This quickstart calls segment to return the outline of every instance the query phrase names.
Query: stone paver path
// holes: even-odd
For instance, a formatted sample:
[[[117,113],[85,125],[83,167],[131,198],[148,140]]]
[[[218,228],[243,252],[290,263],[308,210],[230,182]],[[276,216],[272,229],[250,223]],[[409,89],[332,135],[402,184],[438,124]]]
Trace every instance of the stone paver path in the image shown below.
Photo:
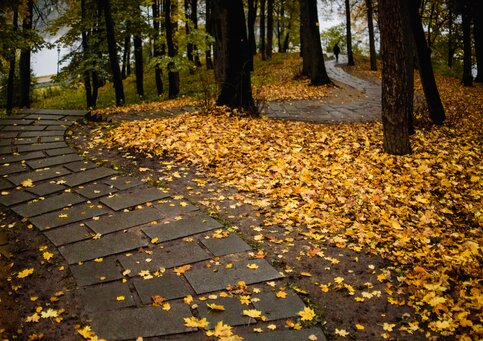
[[[288,291],[287,299],[278,299],[275,295],[277,288],[265,283],[280,280],[283,276],[264,259],[254,259],[251,247],[237,235],[213,232],[223,228],[221,224],[190,204],[175,198],[175,194],[163,189],[150,187],[134,178],[122,176],[111,169],[99,167],[77,155],[64,141],[65,130],[75,121],[87,115],[85,111],[28,110],[0,121],[0,203],[19,215],[26,218],[54,244],[66,260],[76,281],[88,323],[99,337],[109,340],[131,340],[141,337],[174,337],[181,340],[206,340],[204,333],[185,326],[183,318],[194,316],[207,318],[212,329],[219,320],[243,328],[237,331],[247,340],[305,340],[314,335],[320,340],[326,340],[320,328],[313,328],[296,331],[281,327],[286,319],[297,319],[305,304],[294,292]],[[265,324],[279,322],[278,331],[255,334],[252,327]],[[239,281],[244,281],[251,291],[252,302],[245,305],[234,292],[246,290]],[[267,322],[260,322],[243,315],[243,310],[257,309],[263,312]],[[227,310],[218,312],[207,307],[206,303],[223,304]],[[164,300],[170,306],[153,306],[153,300]],[[182,298],[193,295],[193,303],[187,305]],[[6,243],[0,234],[0,246]]]

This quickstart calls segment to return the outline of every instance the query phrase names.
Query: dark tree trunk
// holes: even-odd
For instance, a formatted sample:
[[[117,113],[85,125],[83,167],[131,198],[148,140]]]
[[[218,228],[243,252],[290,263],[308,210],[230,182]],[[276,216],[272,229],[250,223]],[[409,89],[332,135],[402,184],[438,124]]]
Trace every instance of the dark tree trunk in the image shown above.
[[[407,28],[408,23],[407,12],[405,8],[405,0],[379,0],[379,24],[381,36],[382,70],[382,117],[384,136],[384,149],[388,154],[403,155],[411,153],[409,137],[409,119],[412,115],[413,109],[413,73],[412,52],[407,50],[411,43]]]
[[[260,50],[262,58],[262,60],[266,60],[266,31],[265,18],[266,20],[265,8],[266,0],[260,0]]]
[[[193,27],[196,31],[198,28],[198,0],[191,0],[191,8],[190,19],[193,23]],[[194,44],[193,47],[194,59],[194,63],[196,67],[201,67],[201,64],[198,51],[196,44]]]
[[[129,22],[127,22],[126,25],[126,34],[124,40],[124,45],[123,54],[122,65],[121,74],[123,80],[127,77],[127,65],[129,61],[130,50],[131,48],[130,46],[131,36],[129,32]]]
[[[449,8],[448,19],[448,56],[447,63],[448,67],[452,68],[453,64],[454,56],[455,48],[454,50],[453,33],[453,20],[454,22],[453,16],[453,12],[450,4]]]
[[[118,61],[116,41],[115,39],[114,24],[112,17],[111,11],[110,0],[99,0],[102,1],[105,20],[106,28],[106,33],[110,63],[112,72],[116,98],[116,105],[120,106],[124,105],[125,101],[124,92],[121,74]]]
[[[483,83],[483,25],[482,21],[483,9],[483,5],[482,0],[474,0],[473,2],[474,6],[473,11],[474,35],[475,50],[476,58],[477,69],[477,73],[476,77],[474,81],[476,82]]]
[[[253,114],[257,114],[252,95],[249,62],[250,64],[250,52],[249,48],[242,0],[214,0],[214,35],[216,40],[215,47],[215,63],[216,67],[215,74],[217,81],[221,85],[221,90],[217,100],[217,105],[226,105],[232,108],[242,108]]]
[[[172,18],[172,13],[176,13],[177,9],[177,0],[165,0],[165,6],[164,13],[165,11],[166,34],[166,39],[168,51],[168,56],[173,59],[177,54],[177,48],[176,44],[174,40],[174,34],[177,29],[177,23]],[[179,94],[179,74],[173,61],[168,64],[168,79],[169,85],[168,94],[169,98],[176,98]]]
[[[206,29],[207,33],[213,36],[213,0],[206,0],[206,15],[205,19],[206,23]],[[206,67],[208,70],[212,70],[214,68],[213,61],[211,53],[212,45],[211,43],[208,43],[207,49],[205,52]]]
[[[346,35],[347,49],[348,61],[348,65],[355,65],[353,56],[352,45],[351,23],[351,19],[350,14],[351,16],[350,9],[350,0],[345,0],[345,4],[346,24]]]
[[[446,118],[444,110],[434,76],[432,64],[429,49],[426,44],[425,36],[420,16],[418,10],[420,0],[409,0],[409,7],[410,11],[409,15],[419,63],[419,71],[431,119],[436,125],[442,125]]]
[[[291,25],[290,23],[287,29],[287,33],[286,33],[282,47],[282,52],[285,53],[287,52],[289,48],[290,36]]]
[[[306,38],[304,38],[304,44],[306,43],[307,47],[304,56],[303,54],[304,61],[307,57],[309,60],[309,72],[311,81],[310,85],[317,85],[330,84],[331,82],[327,74],[325,67],[320,39],[317,5],[317,0],[302,0],[300,5],[304,12],[304,15],[308,21],[304,30]]]
[[[301,46],[300,51],[302,58],[302,67],[301,74],[304,76],[310,76],[310,44],[309,42],[310,28],[308,9],[308,0],[300,0],[300,42]]]
[[[430,14],[428,19],[428,23],[427,40],[427,45],[429,50],[431,51],[432,43],[431,37],[432,31],[431,32],[432,27],[432,23],[434,15],[435,9],[435,5],[433,2],[431,5]]]
[[[256,54],[256,45],[255,32],[256,10],[257,6],[256,5],[256,1],[258,0],[248,0],[248,13],[247,17],[248,23],[248,39],[250,51],[251,54],[254,55]]]
[[[144,74],[143,69],[143,58],[142,43],[142,39],[138,33],[134,37],[134,50],[135,64],[136,80],[136,84],[137,94],[142,97],[144,97],[144,83],[143,78]]]
[[[370,56],[370,69],[374,71],[378,70],[377,69],[377,62],[375,44],[374,32],[373,17],[373,5],[372,0],[366,0],[367,11],[368,27],[369,34]]]
[[[13,49],[12,53],[10,57],[9,67],[9,71],[7,83],[6,106],[6,111],[9,116],[13,112],[13,100],[15,88],[14,87],[15,79],[16,57],[16,49]],[[15,8],[13,15],[13,32],[17,32],[18,28],[18,8]]]
[[[462,84],[465,86],[472,86],[473,80],[472,72],[471,50],[471,24],[470,5],[469,0],[463,0],[462,21],[464,51],[463,60],[463,71]]]
[[[19,66],[20,76],[20,107],[30,108],[30,104],[31,70],[31,50],[30,46],[28,46],[21,50]],[[33,25],[33,0],[28,0],[27,7],[27,13],[22,23],[22,30],[28,35],[32,29]]]
[[[91,84],[91,72],[86,70],[84,73],[84,85],[86,96],[86,104],[87,108],[95,107],[96,103],[93,102],[93,90]],[[90,53],[89,45],[88,36],[87,32],[83,30],[81,33],[82,42],[81,42],[85,58],[89,58],[88,57]],[[87,17],[86,12],[86,5],[85,0],[81,0],[81,20],[86,20]]]
[[[153,38],[153,57],[157,58],[161,57],[160,40],[160,19],[159,4],[159,0],[154,0],[152,5],[153,19],[153,29],[154,33]],[[155,66],[155,78],[157,93],[158,97],[162,94],[163,90],[163,83],[161,75],[162,71],[157,63]]]
[[[190,18],[190,0],[184,0],[185,17],[186,21],[185,28],[187,37],[188,36],[189,36],[191,32],[190,31],[190,26],[189,22]],[[187,58],[190,62],[194,63],[193,50],[193,44],[189,41],[187,44]],[[193,70],[190,69],[190,73],[193,74]]]
[[[273,26],[274,22],[273,15],[274,8],[273,7],[273,1],[275,0],[267,0],[267,37],[266,54],[266,58],[269,59],[272,57],[273,43],[273,32],[274,28]]]

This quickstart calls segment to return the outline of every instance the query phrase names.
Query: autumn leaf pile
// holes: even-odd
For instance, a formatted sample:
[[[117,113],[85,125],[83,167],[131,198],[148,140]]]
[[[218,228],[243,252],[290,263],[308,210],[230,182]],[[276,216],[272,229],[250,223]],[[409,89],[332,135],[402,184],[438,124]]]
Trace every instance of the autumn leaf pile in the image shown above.
[[[184,106],[190,106],[198,104],[198,101],[189,97],[184,97],[160,102],[153,102],[137,104],[127,106],[119,107],[111,107],[93,110],[92,114],[104,115],[119,114],[131,112],[150,112],[157,111],[179,107]]]
[[[387,155],[382,151],[382,128],[379,123],[326,125],[227,116],[222,113],[217,115],[185,114],[174,118],[124,123],[101,138],[103,142],[119,145],[150,155],[169,155],[198,166],[227,184],[234,186],[266,212],[266,225],[277,224],[304,236],[311,242],[329,243],[338,247],[379,255],[392,263],[393,268],[389,268],[377,279],[386,281],[389,304],[410,305],[430,330],[445,335],[464,335],[463,339],[478,338],[483,335],[482,266],[483,225],[482,206],[482,138],[483,88],[479,86],[472,88],[461,88],[454,80],[443,79],[439,85],[450,122],[447,126],[418,131],[411,139],[414,154],[402,157]]]

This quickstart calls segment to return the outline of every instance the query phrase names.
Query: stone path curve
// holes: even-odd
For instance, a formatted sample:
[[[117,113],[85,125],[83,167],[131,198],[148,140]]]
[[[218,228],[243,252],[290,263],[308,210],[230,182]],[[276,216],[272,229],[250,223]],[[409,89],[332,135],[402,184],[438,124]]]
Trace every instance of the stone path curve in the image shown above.
[[[275,295],[277,281],[283,276],[264,259],[256,259],[251,247],[236,234],[227,232],[220,223],[169,191],[147,186],[135,178],[122,176],[112,169],[100,167],[76,154],[65,142],[64,137],[67,128],[75,121],[84,117],[88,112],[65,110],[27,110],[0,121],[0,203],[22,217],[26,218],[52,242],[68,263],[79,290],[88,323],[99,337],[109,340],[131,340],[141,337],[158,337],[185,340],[208,340],[204,333],[184,326],[184,318],[193,316],[206,317],[212,328],[221,320],[230,325],[247,340],[306,340],[314,334],[318,340],[326,340],[320,328],[311,328],[298,331],[283,328],[286,318],[296,321],[305,304],[294,292],[288,291],[287,299],[278,299]],[[259,322],[242,314],[245,309],[261,310],[268,321]],[[253,334],[254,327],[279,322],[277,331]],[[153,306],[153,299],[162,297],[170,306],[169,310]],[[227,310],[217,312],[207,308],[206,302],[223,305]],[[239,294],[251,292],[251,302],[246,305],[241,304]],[[182,298],[190,295],[195,299],[192,304],[186,304]],[[213,294],[218,294],[207,301],[201,299]],[[246,290],[240,280],[249,285]]]

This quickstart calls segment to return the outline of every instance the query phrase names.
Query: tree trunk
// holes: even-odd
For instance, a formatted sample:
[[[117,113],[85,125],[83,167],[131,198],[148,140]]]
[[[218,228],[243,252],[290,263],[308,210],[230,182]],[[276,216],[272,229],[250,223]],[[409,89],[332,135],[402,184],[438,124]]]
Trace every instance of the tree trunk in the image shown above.
[[[435,5],[433,2],[431,5],[430,14],[428,19],[428,23],[427,28],[428,26],[427,35],[427,45],[429,50],[431,51],[432,43],[431,37],[432,31],[431,32],[433,18],[434,16],[435,9]],[[430,53],[431,55],[431,52]]]
[[[189,22],[190,18],[190,0],[184,0],[184,6],[186,23],[185,26],[186,36],[189,36],[191,32],[190,31],[190,26]],[[193,50],[193,45],[190,41],[187,44],[187,58],[190,62],[194,63]],[[190,67],[190,73],[193,74],[194,72]]]
[[[206,16],[205,14],[206,29],[207,33],[213,36],[213,0],[206,0]],[[205,52],[206,67],[208,70],[212,70],[214,68],[213,61],[211,54],[212,44],[210,43],[209,42],[207,48]]]
[[[265,8],[266,0],[260,0],[260,50],[262,58],[262,60],[266,60],[266,34],[265,17],[266,19]]]
[[[300,50],[302,58],[302,67],[301,74],[304,76],[310,76],[310,66],[311,66],[310,62],[311,58],[309,38],[310,34],[310,26],[308,8],[308,0],[301,0],[300,3],[300,46],[301,44]]]
[[[94,107],[92,90],[91,81],[91,74],[87,69],[84,73],[84,85],[86,96],[86,107],[89,108]],[[90,53],[89,49],[88,34],[84,29],[81,33],[82,42],[81,42],[84,55],[84,58],[88,58]],[[87,15],[86,14],[86,5],[85,0],[81,0],[81,20],[86,20]]]
[[[248,39],[250,51],[251,54],[254,55],[256,54],[256,45],[255,32],[256,10],[256,1],[258,0],[248,0],[248,19],[247,17],[248,23]]]
[[[409,13],[412,30],[418,56],[419,66],[419,71],[423,88],[431,119],[436,125],[442,125],[446,118],[444,110],[434,76],[432,64],[430,56],[429,48],[427,47],[423,28],[420,16],[418,10],[419,4],[419,0],[410,0],[408,6],[409,4],[410,13]]]
[[[31,101],[30,97],[31,77],[31,50],[30,45],[21,50],[19,66],[20,70],[20,107],[30,108]],[[22,23],[22,29],[27,36],[29,35],[32,29],[33,25],[33,0],[28,0],[27,5],[27,13]]]
[[[216,70],[215,74],[217,81],[221,86],[221,90],[217,100],[217,105],[226,105],[232,108],[242,108],[253,114],[257,114],[252,95],[249,62],[250,64],[250,52],[249,48],[242,0],[213,0],[214,6],[214,35],[216,40],[215,47],[215,60]]]
[[[190,19],[193,23],[193,27],[196,31],[198,28],[198,0],[191,0],[191,11]],[[193,44],[194,62],[195,66],[197,67],[201,67],[201,64],[198,51],[196,44]]]
[[[411,153],[409,137],[409,120],[413,110],[413,72],[412,53],[407,48],[410,44],[410,39],[407,28],[407,10],[405,10],[405,0],[379,0],[379,23],[381,35],[382,69],[382,117],[384,136],[384,149],[388,154],[403,155]]]
[[[12,114],[14,104],[13,100],[15,88],[14,86],[15,82],[16,55],[16,49],[14,49],[10,57],[9,70],[8,78],[7,83],[6,106],[6,111],[8,115]],[[18,28],[18,8],[16,7],[13,14],[13,32],[17,32]]]
[[[377,62],[375,44],[374,32],[373,17],[373,5],[372,0],[365,0],[366,2],[367,11],[368,27],[369,34],[370,56],[370,68],[373,72],[377,70]]]
[[[285,53],[287,52],[289,48],[290,36],[291,24],[289,24],[282,47],[282,52]]]
[[[160,40],[160,19],[159,4],[159,0],[154,0],[152,5],[153,19],[153,29],[154,33],[153,38],[153,57],[157,58],[161,57]],[[155,80],[158,97],[162,94],[163,90],[163,82],[161,77],[162,71],[157,62],[155,68]]]
[[[273,1],[275,0],[267,0],[267,38],[266,53],[266,57],[267,59],[271,59],[272,55],[273,45],[273,26],[274,22],[273,15],[274,8],[273,7]]]
[[[136,85],[137,93],[140,97],[144,97],[144,85],[143,78],[144,74],[143,69],[143,58],[142,43],[142,39],[139,34],[134,34],[134,51],[135,63],[136,81]]]
[[[129,32],[129,26],[130,26],[129,22],[130,21],[126,22],[126,34],[124,40],[124,44],[123,55],[122,64],[121,75],[122,79],[126,79],[127,75],[127,66],[129,58],[130,52],[131,47],[130,46],[131,36]]]
[[[448,19],[448,56],[447,63],[448,67],[452,68],[453,64],[454,54],[454,49],[453,44],[454,46],[453,39],[453,12],[451,6],[449,6]]]
[[[177,23],[172,18],[172,13],[177,13],[177,0],[165,0],[165,8],[166,38],[167,45],[168,51],[168,56],[173,59],[177,54],[177,48],[176,43],[174,40],[174,34],[177,29]],[[168,63],[168,79],[169,85],[168,94],[169,98],[176,98],[179,94],[179,73],[176,68],[176,65],[172,61]]]
[[[474,6],[473,10],[474,36],[475,49],[477,70],[477,74],[474,80],[476,82],[483,83],[483,25],[481,21],[481,16],[483,13],[483,5],[481,0],[473,1]]]
[[[121,74],[118,61],[116,39],[115,40],[114,23],[112,17],[111,11],[110,0],[99,0],[102,1],[105,20],[106,28],[106,33],[110,63],[112,71],[114,85],[116,98],[116,105],[120,106],[124,105],[125,101],[124,92]]]
[[[348,65],[355,65],[353,56],[352,45],[351,23],[350,2],[350,0],[345,0],[345,4],[346,24],[346,35],[347,49],[348,61]]]
[[[462,84],[465,86],[472,86],[473,80],[472,72],[471,50],[471,26],[470,5],[469,0],[463,0],[462,21],[464,51],[463,60],[463,71]]]

